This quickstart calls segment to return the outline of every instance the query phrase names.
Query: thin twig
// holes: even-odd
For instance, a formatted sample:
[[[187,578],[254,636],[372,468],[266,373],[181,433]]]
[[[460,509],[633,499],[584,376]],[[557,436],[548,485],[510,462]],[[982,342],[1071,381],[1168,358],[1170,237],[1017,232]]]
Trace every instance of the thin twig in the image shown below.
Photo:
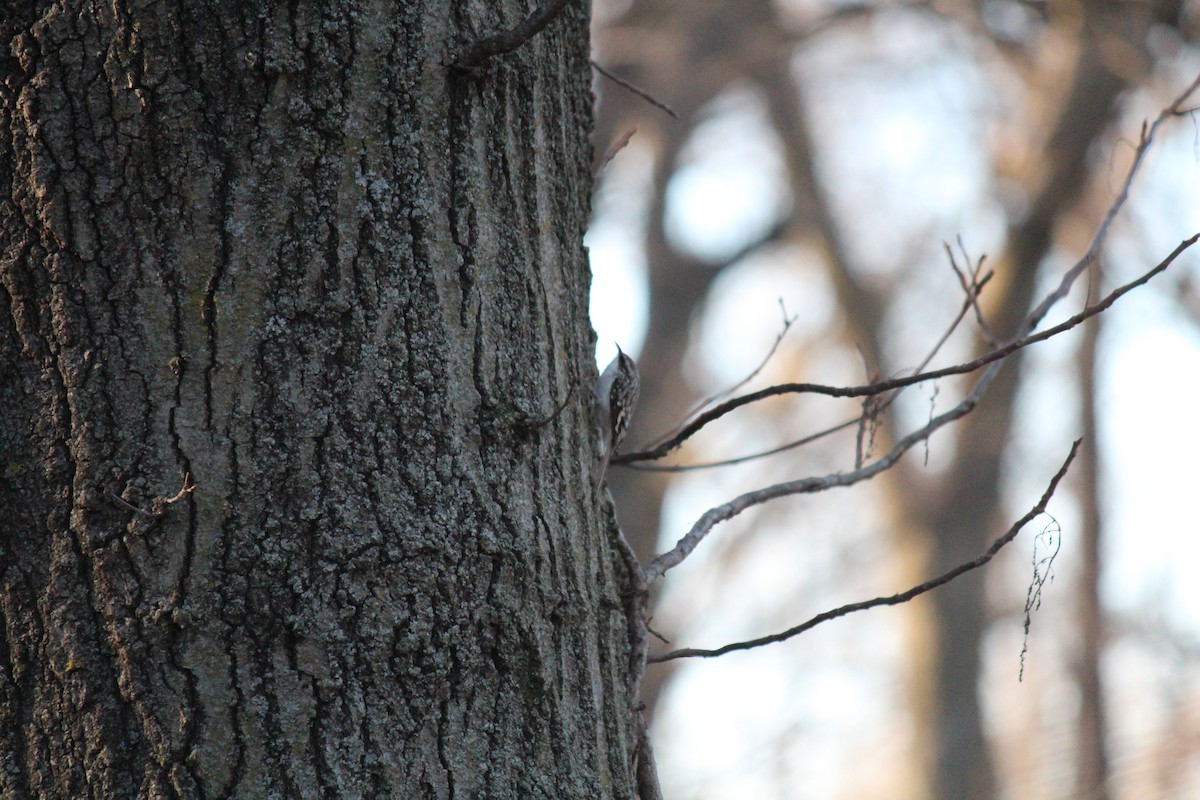
[[[574,376],[572,376],[569,383],[568,391],[563,401],[550,415],[543,419],[530,424],[529,429],[533,431],[538,430],[551,422],[560,415],[569,402],[574,391],[577,386],[577,382]]]
[[[736,384],[721,392],[716,393],[700,403],[688,416],[695,414],[707,406],[733,394],[748,384],[758,376],[776,354],[782,342],[791,328],[798,318],[798,315],[788,315],[783,299],[781,297],[776,299],[779,304],[783,326],[766,354],[752,371]]]
[[[683,465],[663,465],[651,463],[635,462],[623,465],[628,469],[652,472],[688,472],[727,466],[732,466],[767,457],[803,446],[840,431],[858,424],[862,414],[822,430],[768,450],[717,461]]]
[[[174,497],[161,501],[167,505],[176,503],[195,490],[196,486],[192,480],[190,472],[185,472],[184,480],[181,489]]]
[[[129,502],[115,493],[109,491],[105,493],[109,498],[129,510],[150,519],[155,519],[154,514],[138,507]]]
[[[148,519],[156,520],[162,516],[164,506],[174,504],[193,492],[196,488],[189,471],[185,473],[181,488],[175,496],[168,498],[159,496],[153,499],[151,506],[154,511],[147,511],[131,503],[120,496],[110,491],[106,492],[108,497],[122,506]]]
[[[722,460],[684,465],[663,465],[634,461],[622,464],[626,468],[642,471],[663,472],[684,472],[738,465],[791,450],[811,443],[853,426],[862,424],[867,408],[855,417],[817,432],[767,450]],[[963,320],[971,305],[971,300],[967,298],[946,330],[913,372],[918,373],[928,365]],[[685,416],[685,423],[705,406],[745,384],[740,384],[699,405]],[[895,402],[902,390],[897,390],[878,406],[873,412],[877,415],[881,414]],[[983,278],[975,282],[975,299],[994,275],[990,270]],[[652,447],[657,447],[680,431],[678,427],[660,439]],[[776,340],[776,348],[786,332],[786,328]],[[768,361],[774,351],[767,355]]]
[[[884,606],[900,605],[951,581],[990,562],[1000,550],[1010,543],[1028,523],[1043,513],[1078,452],[1082,439],[1075,441],[1066,459],[1035,506],[1018,520],[983,553],[975,559],[961,564],[933,579],[901,593],[849,604],[821,613],[805,622],[781,632],[750,640],[728,644],[715,649],[686,648],[650,656],[648,663],[659,663],[680,658],[692,657],[709,658],[740,650],[746,650],[784,641],[807,631],[825,622],[857,612]]]
[[[539,6],[523,21],[511,30],[498,32],[475,42],[454,62],[453,66],[459,69],[468,70],[478,67],[485,61],[495,56],[504,54],[517,49],[543,30],[565,7],[571,0],[550,0]]]
[[[683,417],[683,421],[679,426],[660,437],[656,440],[655,445],[670,438],[689,420],[706,408],[726,397],[731,395],[746,385],[759,375],[774,356],[787,333],[798,318],[794,315],[788,315],[782,298],[778,298],[783,321],[783,326],[766,354],[756,367],[747,375],[731,387],[717,392],[703,399],[694,405]]]
[[[991,330],[978,303],[979,294],[983,286],[995,275],[991,269],[980,277],[986,256],[981,256],[970,269],[959,269],[954,255],[948,243],[943,244],[951,266],[970,305],[974,309],[977,323],[987,343],[993,348],[999,346],[1000,342]],[[965,265],[971,265],[971,260],[960,235],[956,240],[963,257]]]
[[[861,468],[873,443],[877,424],[877,415],[880,410],[878,403],[872,402],[875,398],[868,397],[863,400],[862,407],[856,432],[854,465],[856,469]],[[867,355],[856,342],[856,348],[863,363],[864,377],[870,381],[873,377]],[[874,377],[878,377],[877,372]]]
[[[639,97],[668,114],[672,118],[679,119],[679,115],[670,106],[656,98],[647,91],[617,75],[601,65],[593,59],[590,64],[599,74]]]

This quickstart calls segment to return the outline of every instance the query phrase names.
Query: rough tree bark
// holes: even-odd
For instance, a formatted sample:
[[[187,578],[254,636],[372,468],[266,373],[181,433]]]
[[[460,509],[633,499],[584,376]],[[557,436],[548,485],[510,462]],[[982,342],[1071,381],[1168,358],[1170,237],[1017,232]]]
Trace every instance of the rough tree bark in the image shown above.
[[[594,376],[583,231],[588,215],[591,109],[587,3],[574,3],[522,49],[468,72],[445,67],[476,37],[520,23],[528,3],[9,3],[1,14],[0,165],[0,503],[0,795],[7,797],[631,797],[630,649],[610,513],[597,511],[590,391]]]

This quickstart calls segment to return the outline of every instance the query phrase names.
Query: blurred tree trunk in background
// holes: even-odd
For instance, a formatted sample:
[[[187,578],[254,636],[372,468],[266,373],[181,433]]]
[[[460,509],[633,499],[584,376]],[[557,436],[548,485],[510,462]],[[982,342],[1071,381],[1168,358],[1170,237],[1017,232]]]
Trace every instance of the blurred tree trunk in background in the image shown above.
[[[1057,111],[1057,120],[1034,173],[1020,176],[1031,200],[1029,215],[1009,229],[1007,248],[995,264],[1002,283],[985,303],[993,330],[1001,337],[1011,336],[1030,306],[1040,267],[1053,245],[1056,225],[1079,206],[1089,178],[1089,153],[1113,119],[1114,102],[1126,82],[1109,68],[1101,54],[1105,39],[1123,32],[1116,19],[1102,17],[1103,9],[1089,9],[1085,17],[1069,90]],[[998,794],[978,700],[981,644],[990,616],[984,593],[985,575],[976,573],[932,594],[937,634],[933,696],[935,704],[936,764],[934,773],[936,797],[989,798]],[[938,573],[974,557],[986,543],[987,532],[1002,522],[1001,488],[1004,447],[1011,439],[1014,408],[1024,356],[1019,353],[1006,367],[979,408],[959,426],[955,460],[940,486],[916,495],[934,500],[917,510],[934,538],[933,573]]]
[[[1100,591],[1105,520],[1101,503],[1101,482],[1103,475],[1098,418],[1097,354],[1104,325],[1104,315],[1088,320],[1079,354],[1081,395],[1080,408],[1087,445],[1082,454],[1080,476],[1083,512],[1083,527],[1080,532],[1081,570],[1076,591],[1079,623],[1076,643],[1077,653],[1073,665],[1080,695],[1075,795],[1082,798],[1106,800],[1110,797],[1106,726],[1107,715],[1101,664],[1107,634]]]
[[[606,66],[670,104],[681,114],[673,121],[632,94],[603,82],[597,133],[599,151],[637,124],[640,139],[653,150],[655,165],[646,240],[651,303],[649,327],[641,361],[645,386],[634,441],[668,429],[699,393],[682,378],[681,361],[688,351],[689,326],[719,271],[734,263],[705,263],[680,251],[663,236],[665,198],[680,152],[706,114],[706,105],[727,90],[750,87],[765,98],[773,131],[783,147],[793,203],[784,238],[811,243],[823,254],[848,337],[860,346],[873,372],[892,376],[914,365],[888,361],[890,288],[865,278],[845,239],[846,221],[840,219],[821,180],[817,137],[822,123],[808,109],[805,85],[793,79],[793,55],[829,30],[847,31],[885,9],[831,8],[804,24],[776,16],[783,3],[637,0],[596,31],[597,58]],[[984,307],[995,334],[1008,337],[1029,308],[1041,266],[1054,248],[1065,247],[1059,229],[1079,214],[1096,166],[1108,167],[1095,148],[1111,132],[1122,93],[1150,77],[1148,35],[1153,24],[1178,25],[1182,7],[1174,0],[1143,5],[1089,2],[1040,8],[1038,41],[1019,42],[992,35],[974,4],[911,12],[918,18],[961,28],[976,39],[980,62],[996,57],[1025,81],[1029,119],[1043,127],[1019,132],[1025,153],[994,152],[995,172],[1019,184],[1029,201],[1024,213],[1010,218],[1003,252],[991,255],[998,278],[984,293]],[[1014,404],[1023,379],[1020,353],[1006,367],[979,408],[956,429],[952,463],[932,474],[903,462],[892,474],[907,504],[892,508],[896,530],[919,530],[931,556],[919,574],[934,575],[977,556],[1006,518],[1001,496],[1005,448],[1012,439]],[[911,691],[929,705],[930,720],[917,723],[932,732],[925,782],[929,796],[956,800],[999,796],[979,698],[982,641],[992,617],[984,594],[985,574],[975,572],[931,594],[934,651],[928,667],[911,673],[932,683]],[[1099,554],[1093,541],[1082,587],[1088,644],[1079,654],[1077,679],[1084,684],[1077,767],[1080,796],[1100,797],[1105,778],[1102,696],[1097,665],[1102,621],[1095,596]],[[665,476],[618,470],[613,480],[626,526],[643,554],[652,548],[659,531],[661,501],[670,481]],[[646,688],[655,689],[653,669]]]
[[[607,63],[649,85],[671,87],[666,97],[679,120],[660,125],[641,123],[655,144],[655,164],[645,241],[650,310],[647,331],[639,359],[642,381],[641,400],[627,441],[636,446],[676,425],[701,397],[684,377],[684,359],[689,346],[693,318],[705,301],[711,284],[730,263],[709,264],[676,248],[668,238],[665,227],[666,187],[678,167],[680,153],[705,108],[726,86],[733,66],[725,61],[742,56],[736,48],[774,34],[774,18],[767,3],[681,3],[638,3],[621,24],[643,29],[651,40],[657,31],[681,49],[629,47],[618,34],[610,43],[600,31],[599,53],[616,57]],[[663,499],[671,480],[666,474],[613,469],[609,478],[623,527],[643,562],[654,553],[660,525]],[[647,106],[642,97],[605,85],[595,137],[597,153],[624,134]],[[673,672],[674,664],[649,669],[643,685],[643,698],[653,708],[661,682]],[[720,36],[722,46],[703,51],[711,36]],[[657,123],[666,117],[659,110],[650,109]],[[640,64],[641,56],[652,56],[653,64]],[[636,44],[647,39],[631,37]]]
[[[7,797],[349,797],[632,798],[629,648],[621,589],[628,579],[592,493],[597,457],[591,405],[593,339],[587,315],[588,271],[582,239],[589,212],[591,104],[587,4],[571,4],[540,36],[472,74],[446,68],[472,35],[517,25],[527,2],[447,4],[8,4],[0,20],[4,40],[0,215],[0,506],[0,795]]]

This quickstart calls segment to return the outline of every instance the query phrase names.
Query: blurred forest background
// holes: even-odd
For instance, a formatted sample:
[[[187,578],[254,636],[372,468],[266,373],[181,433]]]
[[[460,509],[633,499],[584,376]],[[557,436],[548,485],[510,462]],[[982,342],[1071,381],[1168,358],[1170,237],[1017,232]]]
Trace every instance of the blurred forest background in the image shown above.
[[[1200,258],[1190,252],[1161,276],[1071,334],[1015,355],[978,409],[871,485],[775,502],[723,526],[664,584],[652,625],[676,647],[710,647],[781,630],[837,605],[902,590],[976,556],[1036,501],[1077,436],[1089,444],[1050,507],[1061,533],[1046,518],[1030,526],[999,560],[911,604],[843,618],[781,645],[713,659],[651,666],[646,685],[666,798],[1088,798],[1200,798],[1200,506],[1196,491],[1200,371]],[[593,311],[603,366],[619,341],[642,365],[642,399],[626,447],[637,447],[668,430],[702,397],[734,384],[754,368],[792,318],[778,351],[749,389],[789,380],[854,385],[915,368],[953,318],[963,299],[943,243],[997,271],[981,297],[988,323],[1002,338],[1083,251],[1121,184],[1142,127],[1200,73],[1200,3],[1174,1],[828,3],[812,0],[594,0],[595,62],[672,107],[677,119],[598,73],[597,157],[629,140],[600,172],[589,241],[594,270]],[[610,477],[624,528],[643,555],[667,548],[707,508],[756,486],[853,467],[856,427],[816,443],[735,466],[681,473],[614,468]],[[1164,127],[1099,265],[1045,324],[1062,320],[1093,295],[1139,275],[1200,227],[1200,124],[1193,113]],[[764,451],[852,418],[862,409],[853,402],[792,395],[734,415],[690,442],[670,463],[693,464]],[[947,380],[907,390],[874,432],[874,452],[960,395],[965,382]],[[1024,606],[1035,566],[1060,534],[1062,545],[1031,629],[1020,682]],[[964,324],[932,366],[964,360],[984,348],[977,325]]]

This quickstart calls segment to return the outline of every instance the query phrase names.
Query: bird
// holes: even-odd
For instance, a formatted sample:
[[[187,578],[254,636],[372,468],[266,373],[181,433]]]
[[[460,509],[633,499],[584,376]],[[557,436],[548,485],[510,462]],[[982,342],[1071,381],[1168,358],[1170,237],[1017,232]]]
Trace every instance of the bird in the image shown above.
[[[609,462],[624,438],[629,426],[633,411],[638,399],[640,387],[640,377],[636,362],[617,345],[618,353],[600,375],[595,392],[595,401],[601,436],[600,444],[603,458],[596,490],[598,494],[603,483]]]

